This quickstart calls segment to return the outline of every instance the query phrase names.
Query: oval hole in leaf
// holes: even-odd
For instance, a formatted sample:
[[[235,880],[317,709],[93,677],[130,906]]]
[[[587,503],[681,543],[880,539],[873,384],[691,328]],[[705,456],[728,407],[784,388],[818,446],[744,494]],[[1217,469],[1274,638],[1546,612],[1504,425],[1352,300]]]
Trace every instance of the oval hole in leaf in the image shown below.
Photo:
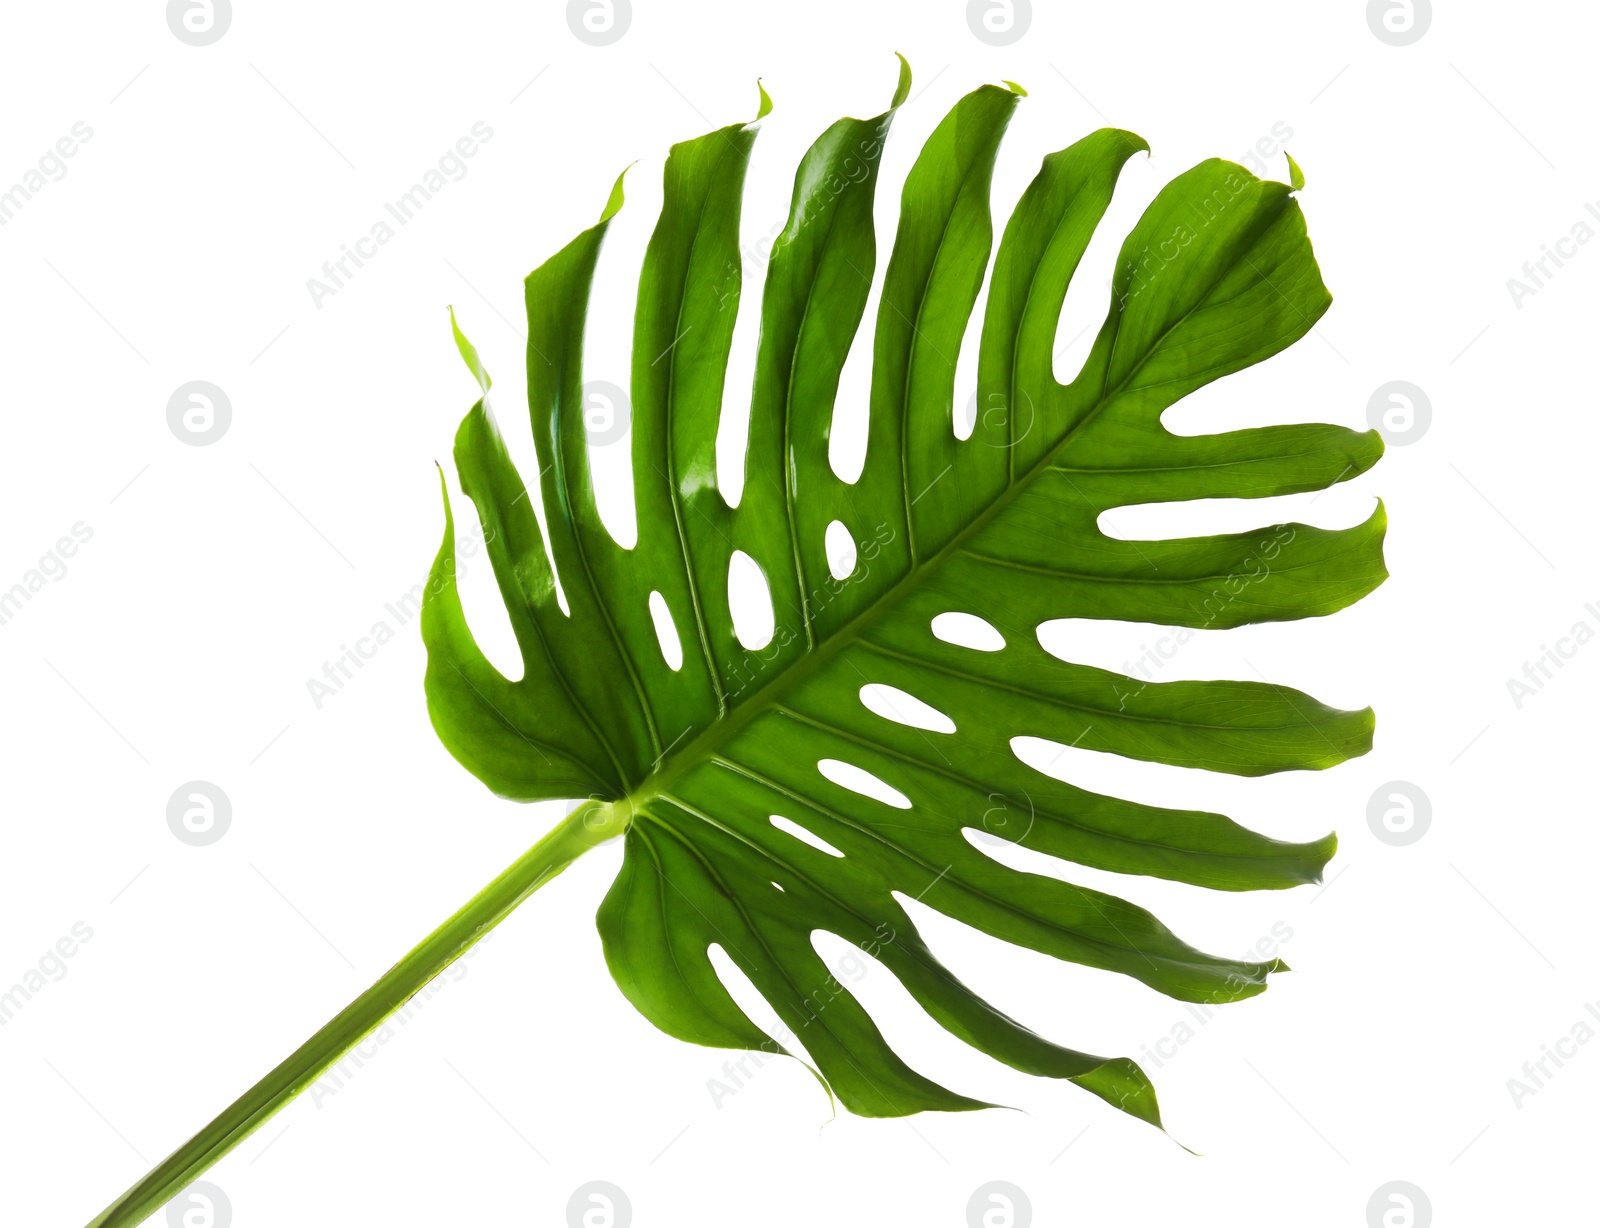
[[[730,611],[738,640],[745,649],[753,651],[765,647],[773,637],[775,624],[770,592],[764,574],[754,559],[743,551],[735,550],[730,558],[728,582]]]
[[[979,412],[979,395],[975,391],[964,402],[957,398],[953,411],[954,436],[961,442],[970,438],[975,428]]]
[[[781,892],[785,892],[785,889],[779,884],[776,881],[770,880],[772,886]]]
[[[826,841],[799,824],[783,816],[773,815],[769,817],[773,826],[818,850],[834,857],[843,858],[845,854]],[[774,887],[779,885],[773,882]],[[779,887],[780,892],[784,888]]]
[[[858,557],[856,544],[847,527],[840,520],[834,520],[826,527],[824,544],[830,572],[835,579],[844,580],[855,572]]]
[[[943,734],[953,734],[956,730],[955,722],[944,713],[907,692],[887,684],[871,683],[861,687],[859,694],[863,705],[880,717],[900,724]]]
[[[674,671],[680,670],[683,663],[682,646],[670,611],[662,595],[657,591],[651,591],[648,602],[663,657],[668,667]]]
[[[935,617],[931,623],[931,630],[935,637],[948,643],[985,652],[999,651],[1006,646],[1006,641],[999,631],[984,619],[972,614],[956,612],[946,612]]]
[[[901,792],[871,773],[857,766],[834,759],[819,760],[818,769],[822,775],[835,784],[899,809],[911,809],[911,801]]]

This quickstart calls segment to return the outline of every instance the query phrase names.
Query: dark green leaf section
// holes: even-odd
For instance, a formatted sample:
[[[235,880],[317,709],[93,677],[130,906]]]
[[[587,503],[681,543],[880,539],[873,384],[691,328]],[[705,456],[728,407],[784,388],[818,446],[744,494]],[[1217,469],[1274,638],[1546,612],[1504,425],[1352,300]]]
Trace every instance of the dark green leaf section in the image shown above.
[[[601,220],[527,278],[529,388],[544,529],[482,400],[460,426],[455,453],[463,489],[476,506],[524,665],[520,679],[505,678],[479,653],[460,610],[449,519],[424,616],[430,713],[449,750],[495,791],[519,799],[595,796],[629,821],[624,864],[598,915],[608,966],[629,1000],[664,1031],[701,1044],[805,1052],[847,1108],[873,1116],[982,1106],[908,1068],[815,949],[815,932],[833,933],[873,956],[950,1032],[1019,1070],[1068,1080],[1157,1125],[1156,1095],[1135,1063],[1066,1049],[977,998],[928,950],[903,904],[910,898],[1012,944],[1132,978],[1181,1001],[1220,1003],[1256,995],[1282,965],[1206,955],[1135,903],[1046,874],[1017,872],[984,851],[985,832],[1067,863],[1234,892],[1316,883],[1335,842],[1285,843],[1212,813],[1157,807],[1082,791],[1022,762],[1012,744],[1025,736],[1135,760],[1244,775],[1330,767],[1370,749],[1374,720],[1267,682],[1150,682],[1061,660],[1041,648],[1037,628],[1051,619],[1110,618],[1169,624],[1181,638],[1245,624],[1334,613],[1382,583],[1383,511],[1344,531],[1281,523],[1244,534],[1129,542],[1101,531],[1103,513],[1131,504],[1313,492],[1367,470],[1382,453],[1378,436],[1325,425],[1278,426],[1193,437],[1168,432],[1161,414],[1190,391],[1276,354],[1307,333],[1330,306],[1292,189],[1217,160],[1196,166],[1163,189],[1121,246],[1108,313],[1080,375],[1057,382],[1052,354],[1063,301],[1139,136],[1106,128],[1047,158],[1002,231],[980,332],[977,418],[969,439],[955,435],[955,365],[994,247],[989,198],[994,161],[1021,88],[984,87],[965,97],[935,130],[907,175],[874,329],[867,457],[858,481],[841,481],[827,460],[840,377],[865,312],[878,260],[872,215],[886,138],[911,82],[905,63],[889,112],[833,124],[806,153],[766,269],[744,486],[736,508],[719,488],[714,449],[742,280],[739,210],[756,124],[736,124],[672,148],[662,208],[641,272],[634,329],[632,450],[639,543],[622,550],[596,513],[584,427],[582,342],[595,259],[621,199],[620,182]],[[740,549],[760,565],[772,595],[775,636],[754,650],[739,643],[729,608],[728,564]],[[943,734],[877,715],[861,698],[874,682],[917,696],[955,726]],[[709,953],[717,947],[746,975],[783,1022],[776,1037],[754,1024],[721,983]],[[942,641],[930,628],[946,612],[980,616],[1006,640],[992,653]],[[666,666],[648,606],[652,593],[666,603],[684,653],[681,669]],[[858,545],[854,571],[835,579],[823,538],[837,520]],[[843,786],[830,761],[870,772],[889,801]],[[458,341],[486,393],[489,379],[470,343]]]

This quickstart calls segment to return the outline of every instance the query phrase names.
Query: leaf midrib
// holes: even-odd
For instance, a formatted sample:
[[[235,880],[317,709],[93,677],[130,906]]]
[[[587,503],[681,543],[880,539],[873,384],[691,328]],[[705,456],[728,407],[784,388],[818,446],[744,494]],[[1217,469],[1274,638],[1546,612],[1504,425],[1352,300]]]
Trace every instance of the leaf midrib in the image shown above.
[[[933,574],[1012,504],[1089,423],[1125,392],[1138,373],[1160,351],[1166,340],[1209,300],[1212,293],[1235,268],[1242,255],[1225,263],[1193,305],[1165,328],[1113,389],[1103,385],[1101,395],[1020,479],[1014,480],[967,526],[930,557],[912,563],[906,574],[867,608],[820,642],[743,702],[731,708],[672,756],[664,756],[659,766],[627,795],[632,812],[671,787],[686,773],[771,708],[773,700],[815,675],[850,645],[864,640],[865,632],[891,614]],[[1238,250],[1243,251],[1280,216],[1290,199],[1286,193],[1243,239]],[[1057,392],[1073,387],[1088,371],[1084,371],[1068,386],[1049,380]],[[1111,350],[1120,336],[1121,312],[1111,317],[1117,323]],[[1108,379],[1111,354],[1106,359]]]

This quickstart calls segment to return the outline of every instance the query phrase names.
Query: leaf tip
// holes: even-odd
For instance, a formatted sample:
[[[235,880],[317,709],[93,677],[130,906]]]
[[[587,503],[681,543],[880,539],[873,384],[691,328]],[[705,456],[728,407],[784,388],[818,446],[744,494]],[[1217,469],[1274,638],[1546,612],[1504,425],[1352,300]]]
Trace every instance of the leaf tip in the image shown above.
[[[442,464],[436,460],[435,464],[438,474],[445,521],[445,529],[444,538],[440,553],[440,558],[453,547],[453,515],[447,479]]]
[[[1290,154],[1285,150],[1285,157],[1288,165],[1291,191],[1298,191],[1304,189],[1305,181],[1303,171]]]
[[[912,71],[908,61],[902,53],[896,51],[895,53],[899,61],[899,74],[897,86],[891,105],[891,109],[896,109],[904,103],[909,95],[912,82]]]
[[[1360,458],[1361,467],[1354,476],[1371,468],[1386,454],[1387,444],[1381,432],[1374,428],[1359,433],[1358,438],[1367,450]]]
[[[605,206],[599,220],[599,224],[603,224],[609,221],[618,213],[625,203],[625,195],[624,184],[627,173],[638,163],[634,162],[624,168],[615,181]]]
[[[1008,79],[1003,79],[1003,83],[1010,89],[1012,93],[1020,97],[1027,97],[1028,93],[1027,89],[1015,82]]]
[[[1354,713],[1355,741],[1355,748],[1347,758],[1355,758],[1369,753],[1373,747],[1376,729],[1376,712],[1369,706]]]
[[[1386,506],[1381,498],[1375,498],[1375,508],[1367,522],[1374,534],[1380,538],[1385,535],[1388,527],[1388,522]]]
[[[1176,1138],[1162,1126],[1162,1133],[1171,1141],[1187,1153],[1197,1158],[1205,1158],[1204,1154],[1197,1151],[1189,1147]]]
[[[484,367],[475,348],[460,329],[453,306],[448,307],[453,338],[459,353],[477,381],[483,394],[487,394],[492,386],[490,375]]]
[[[759,105],[756,121],[763,119],[773,110],[773,102],[761,79],[758,77]]]
[[[1307,850],[1311,858],[1309,873],[1305,875],[1302,885],[1323,884],[1325,877],[1326,866],[1338,852],[1338,838],[1336,832],[1330,832],[1322,838],[1309,844]]]
[[[1099,1097],[1117,1109],[1166,1133],[1154,1087],[1146,1073],[1132,1058],[1108,1058],[1081,1074],[1069,1077],[1069,1081]]]

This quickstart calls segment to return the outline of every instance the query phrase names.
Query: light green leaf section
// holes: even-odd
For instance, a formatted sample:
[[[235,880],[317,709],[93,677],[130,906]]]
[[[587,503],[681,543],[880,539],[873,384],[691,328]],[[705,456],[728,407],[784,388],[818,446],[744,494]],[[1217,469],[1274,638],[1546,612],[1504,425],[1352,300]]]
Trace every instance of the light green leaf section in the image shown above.
[[[1286,152],[1285,156],[1290,174],[1290,189],[1297,191],[1303,189],[1305,185],[1305,181],[1303,172],[1291,155]]]
[[[1295,844],[1247,830],[1222,814],[1157,807],[1076,789],[1021,762],[1011,741],[1025,735],[1138,760],[1249,776],[1332,766],[1370,749],[1374,718],[1268,682],[1147,682],[1058,659],[1039,646],[1038,625],[1062,618],[1128,619],[1202,631],[1333,613],[1383,581],[1383,509],[1349,530],[1280,523],[1244,534],[1124,541],[1100,531],[1102,513],[1131,504],[1315,492],[1366,471],[1381,455],[1379,436],[1326,425],[1273,426],[1191,437],[1168,432],[1161,415],[1188,393],[1275,355],[1304,336],[1330,306],[1293,192],[1305,182],[1291,159],[1287,186],[1212,159],[1162,189],[1120,248],[1107,315],[1079,376],[1057,383],[1051,357],[1062,304],[1128,159],[1149,149],[1134,134],[1105,128],[1046,158],[1002,230],[983,321],[971,319],[995,247],[989,200],[994,160],[1022,88],[984,86],[961,100],[930,137],[907,175],[874,329],[867,455],[858,481],[842,482],[827,460],[841,373],[862,323],[878,258],[872,216],[886,137],[911,84],[905,60],[891,108],[873,119],[841,119],[818,138],[796,172],[790,214],[765,270],[744,486],[737,508],[721,494],[715,443],[742,280],[740,210],[755,121],[674,146],[665,168],[663,208],[643,261],[634,326],[632,453],[639,542],[620,548],[597,515],[583,416],[582,342],[596,258],[622,198],[620,178],[601,219],[527,277],[528,390],[541,482],[526,490],[482,401],[462,421],[454,451],[463,489],[476,507],[524,666],[513,682],[478,651],[458,601],[450,513],[424,613],[429,711],[445,746],[495,792],[520,800],[590,797],[627,829],[624,864],[598,915],[607,961],[621,990],[657,1027],[696,1044],[805,1052],[846,1107],[869,1116],[982,1106],[910,1069],[813,947],[814,932],[835,933],[882,961],[933,1019],[967,1042],[1021,1071],[1070,1080],[1139,1118],[1159,1125],[1155,1091],[1135,1063],[1065,1048],[977,998],[927,948],[901,901],[911,898],[1009,943],[1131,978],[1182,1001],[1220,1003],[1259,994],[1282,964],[1206,955],[1132,902],[1054,876],[1007,869],[968,837],[991,829],[1063,862],[1234,892],[1318,882],[1335,838]],[[770,588],[776,631],[768,645],[747,649],[735,634],[727,583],[735,550],[755,559]],[[956,732],[934,733],[876,715],[860,698],[867,683],[898,687],[946,715]],[[751,1022],[713,970],[716,946],[751,980],[784,1024],[776,1037]],[[954,435],[956,355],[979,326],[978,419],[968,440]],[[931,622],[948,611],[984,618],[1006,646],[982,652],[936,638]],[[818,766],[831,760],[865,769],[910,806],[847,789]],[[649,607],[652,593],[664,600],[684,650],[681,669],[666,666]],[[823,539],[838,520],[858,545],[854,572],[836,580]],[[458,345],[485,392],[489,376],[458,329]],[[803,827],[831,851],[799,839],[772,817]],[[530,502],[542,499],[549,551]],[[1044,1027],[1069,1032],[1073,1010]]]
[[[486,394],[491,390],[492,381],[481,361],[477,350],[461,331],[452,305],[449,310],[450,319],[453,337],[460,354],[477,381],[482,392]]]

